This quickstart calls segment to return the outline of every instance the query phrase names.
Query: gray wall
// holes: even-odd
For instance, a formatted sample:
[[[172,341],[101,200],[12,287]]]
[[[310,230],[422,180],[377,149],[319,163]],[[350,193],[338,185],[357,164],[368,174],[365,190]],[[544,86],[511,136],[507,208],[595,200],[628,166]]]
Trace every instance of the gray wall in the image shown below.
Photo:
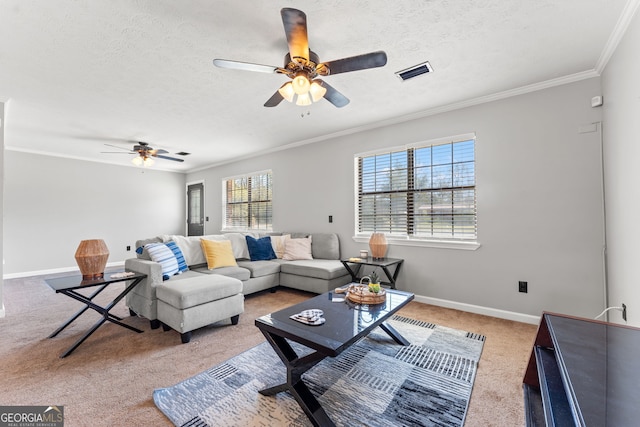
[[[354,242],[354,154],[375,149],[471,132],[476,132],[478,215],[478,239],[482,246],[475,251],[399,246],[391,246],[387,256],[406,259],[399,281],[399,287],[416,293],[423,301],[481,312],[509,318],[512,312],[538,317],[544,309],[593,318],[603,310],[604,299],[602,251],[604,243],[600,167],[600,132],[579,133],[581,127],[601,120],[602,109],[591,109],[590,98],[601,93],[600,78],[595,78],[571,84],[458,110],[273,153],[189,174],[186,181],[204,180],[206,189],[207,233],[217,233],[221,226],[221,180],[225,177],[267,169],[273,169],[274,230],[281,231],[337,232],[340,236],[344,256],[353,256],[367,244]],[[518,280],[529,281],[529,294],[517,293]],[[328,224],[327,215],[333,215],[334,223]]]
[[[5,150],[4,233],[4,275],[9,275],[77,269],[74,254],[81,240],[99,238],[105,240],[110,252],[108,264],[117,264],[134,255],[134,240],[160,234],[183,234],[185,221],[184,203],[185,191],[185,175],[181,174],[53,157]],[[132,246],[132,252],[125,252],[126,245]]]
[[[636,14],[625,35],[603,73],[604,115],[605,167],[609,293],[609,306],[620,306],[623,302],[627,307],[628,323],[640,327],[640,251],[638,247],[640,240],[640,223],[639,219],[640,205],[640,168],[638,164],[640,157],[640,58],[637,53],[640,45],[640,15]],[[609,320],[622,322],[621,313],[613,310]]]

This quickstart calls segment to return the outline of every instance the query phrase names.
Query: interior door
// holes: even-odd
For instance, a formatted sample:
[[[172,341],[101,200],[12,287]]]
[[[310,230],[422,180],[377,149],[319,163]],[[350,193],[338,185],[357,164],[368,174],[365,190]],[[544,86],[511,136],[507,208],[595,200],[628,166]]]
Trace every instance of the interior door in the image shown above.
[[[187,188],[187,236],[200,236],[204,235],[204,183],[196,183],[194,184],[189,184]]]

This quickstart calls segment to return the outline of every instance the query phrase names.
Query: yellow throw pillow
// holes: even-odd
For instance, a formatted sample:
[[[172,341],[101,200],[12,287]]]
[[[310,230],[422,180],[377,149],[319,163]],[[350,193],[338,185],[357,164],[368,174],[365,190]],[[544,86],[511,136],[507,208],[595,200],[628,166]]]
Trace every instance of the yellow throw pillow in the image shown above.
[[[236,260],[235,260],[230,240],[214,241],[205,239],[201,239],[201,246],[208,265],[208,269],[212,269],[222,267],[237,266]]]

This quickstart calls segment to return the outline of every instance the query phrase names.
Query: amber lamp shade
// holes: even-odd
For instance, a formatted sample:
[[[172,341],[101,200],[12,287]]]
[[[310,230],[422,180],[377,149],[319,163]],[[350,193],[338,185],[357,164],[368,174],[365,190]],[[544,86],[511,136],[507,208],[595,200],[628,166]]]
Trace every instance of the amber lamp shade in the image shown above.
[[[104,272],[109,255],[109,251],[104,241],[100,239],[94,239],[90,240],[84,240],[80,242],[75,254],[75,258],[81,272],[83,280],[99,279],[104,277]]]
[[[384,233],[372,233],[369,241],[369,245],[371,253],[372,259],[383,259],[386,254],[388,245]]]

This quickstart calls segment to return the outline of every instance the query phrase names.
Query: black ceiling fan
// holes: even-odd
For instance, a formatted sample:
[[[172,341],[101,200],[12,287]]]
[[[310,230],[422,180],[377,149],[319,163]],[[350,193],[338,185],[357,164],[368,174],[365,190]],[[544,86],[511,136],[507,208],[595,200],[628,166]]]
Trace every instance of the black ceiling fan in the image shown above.
[[[101,153],[114,154],[138,154],[138,156],[133,159],[134,164],[142,164],[146,166],[150,166],[152,162],[151,157],[152,157],[179,162],[183,162],[185,160],[164,155],[168,153],[168,151],[163,149],[155,149],[149,146],[149,144],[145,142],[136,142],[131,150],[109,144],[104,145],[116,148],[120,150],[125,150],[125,152],[121,151],[115,152],[103,152]]]
[[[304,12],[291,8],[282,8],[281,13],[289,49],[284,60],[284,67],[280,67],[214,58],[213,62],[217,67],[268,73],[283,74],[293,80],[282,85],[264,105],[266,107],[275,107],[284,99],[292,103],[295,97],[297,105],[309,105],[324,98],[337,107],[343,107],[349,103],[349,99],[318,77],[384,66],[388,60],[385,51],[378,51],[351,57],[325,62],[320,62],[318,55],[309,49],[306,16]]]

